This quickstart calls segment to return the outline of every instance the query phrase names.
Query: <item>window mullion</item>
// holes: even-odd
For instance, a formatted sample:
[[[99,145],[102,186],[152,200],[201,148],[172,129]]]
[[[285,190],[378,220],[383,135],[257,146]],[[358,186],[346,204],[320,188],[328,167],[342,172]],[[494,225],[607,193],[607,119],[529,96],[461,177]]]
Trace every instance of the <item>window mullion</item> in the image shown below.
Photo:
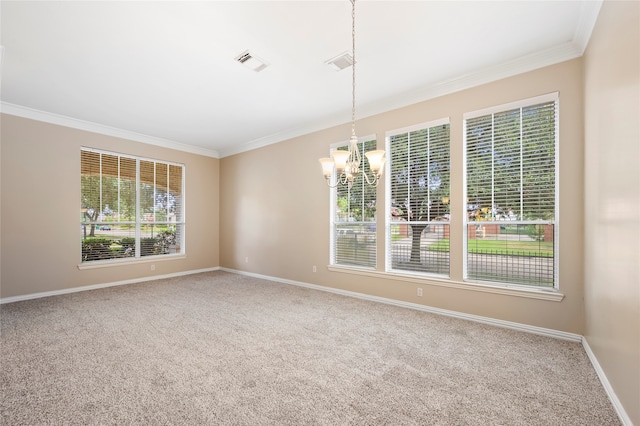
[[[411,200],[412,196],[411,189],[411,183],[410,185],[412,175],[411,174],[411,169],[410,165],[411,161],[411,157],[412,151],[411,153],[412,143],[411,132],[408,132],[407,137],[407,184],[407,193],[406,208],[409,214],[411,214]],[[410,217],[408,214],[407,218],[407,222],[410,222]]]
[[[152,212],[152,216],[153,220],[152,229],[152,231],[155,226],[156,220],[156,208],[157,186],[157,164],[154,160],[153,165],[153,189]],[[153,236],[153,231],[152,233],[152,238]]]
[[[365,221],[365,192],[366,188],[364,175],[361,178],[361,192],[362,196],[360,200],[361,208],[361,217],[358,219],[361,221]],[[357,148],[361,150],[361,157],[363,162],[362,169],[362,174],[366,173],[366,170],[364,162],[366,161],[366,157],[364,156],[365,148],[364,141],[361,141],[359,145],[361,145]]]
[[[491,147],[491,204],[489,207],[491,215],[491,219],[495,220],[493,209],[493,207],[495,204],[495,114],[492,114],[492,124]]]
[[[100,169],[99,190],[99,208],[98,206],[99,211],[97,213],[96,218],[96,222],[98,222],[102,211],[102,200],[103,190],[102,186],[103,182],[103,164],[102,162],[103,156],[101,153],[99,157],[100,159]]]
[[[520,185],[519,183],[520,191],[520,205],[519,220],[524,220],[524,158],[523,152],[524,148],[524,144],[523,121],[523,109],[521,106],[520,111]]]
[[[427,129],[427,140],[426,144],[427,150],[427,177],[426,181],[427,189],[427,220],[431,222],[431,187],[430,183],[431,177],[431,135],[430,133],[431,129]]]
[[[118,174],[117,181],[117,222],[120,222],[121,197],[121,179],[122,181],[121,174],[121,158],[119,155],[117,158],[117,167],[118,165],[117,174]]]
[[[135,195],[136,193],[135,208],[135,257],[137,258],[141,257],[141,218],[140,214],[141,210],[140,205],[140,186],[141,182],[140,175],[140,159],[136,159],[136,188]]]

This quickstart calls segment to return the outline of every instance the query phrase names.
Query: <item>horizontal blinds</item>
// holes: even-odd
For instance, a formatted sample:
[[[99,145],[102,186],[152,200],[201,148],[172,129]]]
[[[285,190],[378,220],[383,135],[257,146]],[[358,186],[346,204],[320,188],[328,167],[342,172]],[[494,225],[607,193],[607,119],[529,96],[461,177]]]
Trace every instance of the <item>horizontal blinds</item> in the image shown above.
[[[81,154],[81,212],[84,220],[96,222],[128,222],[135,221],[135,211],[136,189],[135,183],[136,169],[136,159],[117,155],[83,150]]]
[[[334,247],[335,264],[341,265],[367,267],[374,268],[376,265],[376,230],[375,223],[366,223],[358,222],[349,224],[335,224]]]
[[[557,110],[557,100],[537,100],[531,105],[524,105],[467,118],[465,131],[466,141],[466,165],[468,222],[466,232],[466,278],[482,281],[517,284],[552,288],[557,280],[555,230]]]
[[[143,256],[160,255],[183,252],[184,230],[184,196],[183,192],[184,166],[177,164],[143,159],[90,149],[82,148],[81,153],[81,217],[82,261],[109,260]]]
[[[359,142],[358,147],[362,160],[362,172],[356,176],[351,186],[347,185],[338,185],[336,190],[335,220],[337,223],[358,221],[363,222],[372,222],[375,220],[376,204],[376,187],[366,183],[363,173],[371,174],[369,164],[365,158],[364,153],[376,149],[376,140],[367,141]],[[337,148],[340,150],[349,150],[347,145]]]
[[[168,208],[169,219],[178,222],[184,222],[183,211],[184,211],[183,200],[183,167],[181,166],[170,164],[168,170],[168,178],[167,189],[169,200],[167,210]]]
[[[450,125],[446,123],[430,124],[389,135],[388,140],[391,160],[390,165],[389,185],[390,189],[391,219],[387,241],[387,264],[391,269],[424,274],[449,276],[449,249],[450,143]]]
[[[120,162],[119,183],[120,192],[119,199],[119,221],[135,221],[136,213],[136,160],[128,157],[120,157],[119,162]]]
[[[141,222],[180,222],[182,213],[182,166],[174,165],[156,161],[140,160],[140,196],[141,218]]]
[[[523,166],[522,182],[523,190],[523,219],[528,220],[554,220],[555,215],[556,183],[556,130],[555,126],[556,120],[556,102],[550,102],[545,104],[537,105],[522,109],[522,144]]]
[[[334,238],[333,256],[335,264],[375,268],[376,264],[376,225],[375,221],[376,207],[376,186],[368,185],[363,176],[363,173],[371,174],[368,162],[365,158],[364,153],[376,149],[376,139],[359,142],[358,147],[362,159],[361,172],[356,176],[351,187],[347,185],[338,185],[335,191],[336,195],[334,209],[334,224],[333,228]],[[345,145],[337,149],[347,150],[349,146]]]
[[[156,222],[156,175],[155,162],[151,161],[140,161],[140,220],[143,222]]]
[[[494,220],[553,220],[555,213],[555,178],[556,102],[552,101],[536,105],[490,114],[468,119],[466,125],[467,189],[469,221]]]
[[[444,124],[395,135],[390,137],[391,162],[391,202],[394,216],[401,217],[408,222],[416,222],[440,220],[448,220],[449,210],[450,180],[450,129],[449,124]]]

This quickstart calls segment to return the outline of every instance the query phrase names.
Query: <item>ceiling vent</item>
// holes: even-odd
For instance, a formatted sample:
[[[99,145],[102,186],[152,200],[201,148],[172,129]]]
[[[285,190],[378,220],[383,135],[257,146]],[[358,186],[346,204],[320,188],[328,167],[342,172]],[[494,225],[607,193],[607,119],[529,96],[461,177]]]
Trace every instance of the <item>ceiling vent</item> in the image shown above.
[[[266,68],[269,64],[265,61],[257,57],[252,54],[247,50],[235,58],[235,60],[252,70],[257,72],[261,71]]]
[[[352,66],[354,62],[353,58],[349,52],[345,52],[331,59],[326,61],[325,63],[332,67],[335,71],[339,71]]]

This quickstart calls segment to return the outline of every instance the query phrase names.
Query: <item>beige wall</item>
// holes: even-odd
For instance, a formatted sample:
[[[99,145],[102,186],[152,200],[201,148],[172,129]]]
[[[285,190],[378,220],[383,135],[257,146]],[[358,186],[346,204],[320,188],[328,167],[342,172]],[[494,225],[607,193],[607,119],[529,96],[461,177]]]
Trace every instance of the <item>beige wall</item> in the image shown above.
[[[1,118],[1,230],[1,282],[0,297],[5,298],[77,287],[215,267],[219,266],[219,220],[218,216],[219,160],[212,158],[163,148],[3,114]],[[157,159],[183,163],[186,167],[186,259],[155,261],[156,270],[151,272],[149,263],[132,264],[89,270],[79,270],[80,250],[79,227],[80,165],[80,146],[90,147]]]
[[[322,177],[318,158],[327,156],[330,144],[346,140],[350,134],[348,124],[221,159],[221,250],[220,262],[223,267],[352,291],[580,334],[584,333],[583,273],[583,140],[582,59],[577,59],[361,120],[357,124],[357,133],[362,136],[376,133],[379,147],[384,146],[385,131],[447,117],[451,119],[452,167],[452,281],[462,281],[462,224],[460,219],[465,213],[462,174],[462,115],[466,112],[558,91],[560,95],[560,223],[560,291],[566,295],[561,302],[548,301],[430,285],[428,279],[421,283],[401,281],[389,276],[372,277],[328,271],[329,255],[329,191]],[[384,237],[383,216],[378,214],[378,234],[381,250]],[[381,183],[378,193],[378,205],[383,205],[384,187]],[[382,273],[384,261],[380,252],[377,269]],[[417,287],[423,287],[424,297],[416,297]],[[311,272],[315,264],[319,272]]]
[[[589,344],[631,420],[640,425],[640,124],[640,2],[605,2],[584,57],[357,121],[358,135],[377,134],[379,147],[383,148],[385,131],[446,117],[451,119],[452,173],[451,282],[462,282],[462,225],[459,218],[465,214],[462,196],[462,114],[471,111],[552,92],[560,91],[560,291],[566,296],[561,302],[547,301],[438,286],[434,281],[408,282],[383,274],[384,218],[379,214],[379,275],[367,276],[328,271],[329,253],[329,191],[322,178],[317,158],[326,156],[332,143],[347,140],[349,125],[339,126],[221,160],[1,114],[0,161],[1,192],[0,294],[2,298],[202,269],[219,266],[478,315],[585,335]],[[146,263],[80,271],[77,267],[80,249],[78,238],[79,146],[86,146],[186,164],[187,228],[187,259],[157,262],[153,273]],[[378,192],[379,206],[384,204],[383,183]],[[424,297],[416,297],[416,287],[424,288]]]
[[[585,224],[585,272],[586,338],[613,388],[633,423],[640,426],[640,123],[640,3],[605,1],[584,57],[585,75],[585,211],[589,212]]]

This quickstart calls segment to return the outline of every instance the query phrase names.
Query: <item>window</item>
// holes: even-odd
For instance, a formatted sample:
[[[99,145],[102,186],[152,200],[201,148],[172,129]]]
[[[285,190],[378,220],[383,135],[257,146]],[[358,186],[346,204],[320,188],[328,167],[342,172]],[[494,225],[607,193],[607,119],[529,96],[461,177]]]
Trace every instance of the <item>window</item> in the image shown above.
[[[368,185],[360,172],[355,179],[351,187],[344,185],[338,185],[332,192],[333,197],[332,206],[332,264],[339,265],[376,268],[376,186]],[[364,153],[376,149],[376,142],[375,137],[360,138],[359,147],[363,163],[362,168],[363,172],[371,174],[368,163],[365,159]],[[338,146],[337,150],[348,150],[348,144]]]
[[[133,157],[85,148],[81,148],[81,214],[80,221],[82,262],[115,259],[135,258],[184,252],[184,165]]]
[[[387,151],[390,157],[388,169],[387,184],[389,224],[387,231],[387,269],[397,271],[434,274],[449,276],[450,164],[450,125],[447,119],[393,132],[387,133]]]
[[[555,287],[556,281],[557,206],[556,151],[558,134],[557,129],[557,93],[526,101],[519,104],[465,115],[466,187],[467,207],[466,240],[466,278],[473,280],[519,284],[542,287]]]

